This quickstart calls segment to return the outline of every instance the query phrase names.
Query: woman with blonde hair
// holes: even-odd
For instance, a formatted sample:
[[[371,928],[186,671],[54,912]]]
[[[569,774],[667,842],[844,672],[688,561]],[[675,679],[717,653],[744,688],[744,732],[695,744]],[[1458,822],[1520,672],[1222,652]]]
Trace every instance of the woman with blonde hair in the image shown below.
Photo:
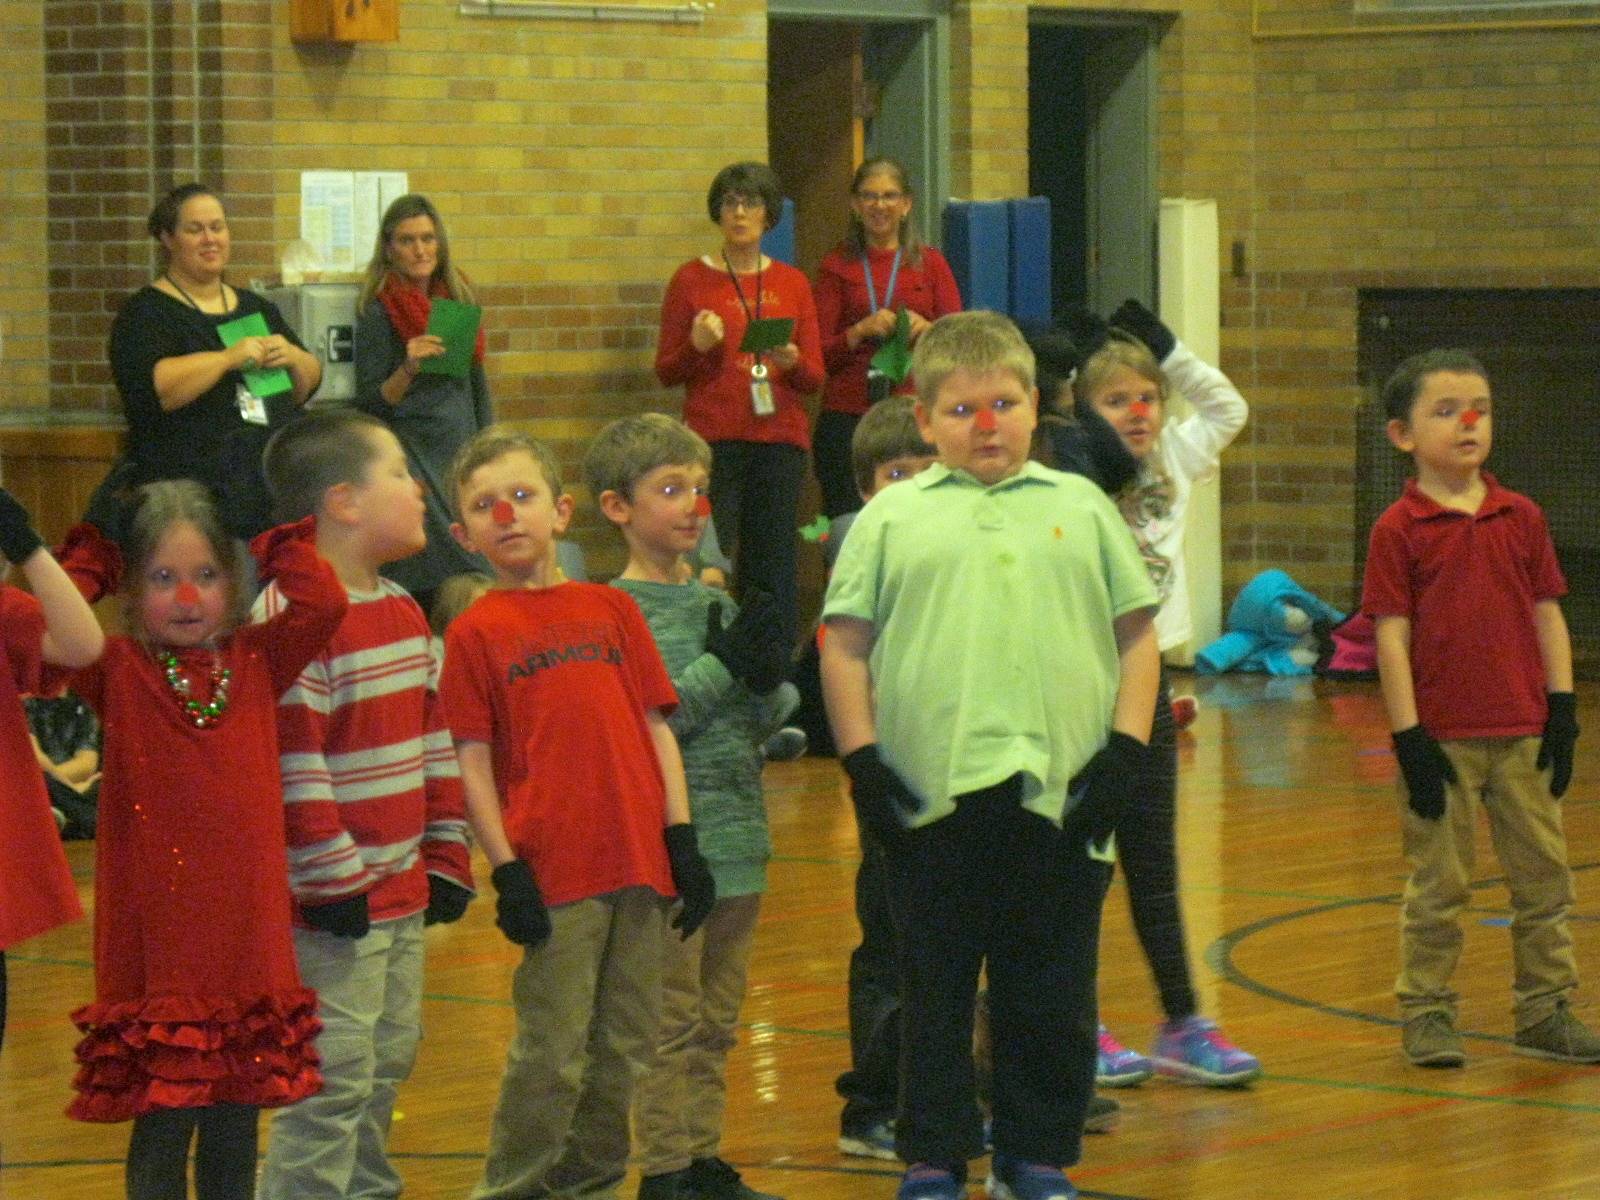
[[[493,419],[484,364],[485,334],[480,326],[466,377],[425,372],[422,364],[445,353],[444,341],[426,331],[434,299],[476,303],[468,281],[452,263],[444,222],[434,205],[423,195],[409,194],[396,199],[385,212],[359,298],[355,343],[357,405],[388,423],[405,449],[410,469],[424,489],[427,547],[416,555],[386,567],[384,573],[409,590],[426,611],[442,581],[461,572],[487,571],[487,564],[458,545],[450,533],[451,512],[448,470],[457,449]]]

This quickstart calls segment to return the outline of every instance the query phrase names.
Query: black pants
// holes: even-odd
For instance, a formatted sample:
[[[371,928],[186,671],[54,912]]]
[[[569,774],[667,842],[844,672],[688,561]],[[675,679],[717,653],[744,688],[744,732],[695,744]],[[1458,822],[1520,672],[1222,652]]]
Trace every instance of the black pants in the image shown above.
[[[814,466],[821,493],[823,512],[831,518],[859,509],[864,504],[853,470],[852,440],[855,429],[861,419],[859,415],[824,409],[819,415],[813,432],[813,454]]]
[[[188,1200],[187,1166],[190,1143],[195,1142],[195,1200],[252,1200],[255,1190],[258,1107],[224,1103],[207,1107],[160,1110],[134,1119],[126,1163],[127,1200]]]
[[[896,838],[888,850],[891,904],[903,931],[901,996],[904,1013],[897,1150],[906,1161],[956,1166],[983,1153],[981,1116],[976,1102],[972,1046],[974,1006],[980,969],[987,965],[994,1065],[993,1136],[995,1150],[1023,1160],[1065,1166],[1076,1162],[1094,1078],[1097,1016],[1095,993],[1099,917],[1110,868],[1087,857],[1086,839],[1063,832],[1020,807],[1020,777],[958,798],[956,813]]]
[[[712,444],[713,456],[710,489],[718,536],[724,551],[735,563],[735,594],[743,595],[753,588],[770,594],[777,602],[791,643],[797,627],[797,513],[806,466],[804,452],[794,445],[721,440]]]
[[[848,978],[848,1012],[852,1067],[837,1078],[836,1089],[846,1102],[841,1115],[841,1133],[857,1136],[894,1117],[897,1109],[902,1020],[899,974],[900,935],[889,902],[888,866],[883,847],[865,828],[860,831],[862,859],[855,878],[855,907],[862,938],[851,957]]]
[[[1163,671],[1152,727],[1147,785],[1142,795],[1126,808],[1116,828],[1118,856],[1126,882],[1133,925],[1155,981],[1163,1011],[1169,1021],[1184,1019],[1197,1011],[1178,895],[1177,858],[1175,837],[1177,756],[1176,734],[1166,676]]]

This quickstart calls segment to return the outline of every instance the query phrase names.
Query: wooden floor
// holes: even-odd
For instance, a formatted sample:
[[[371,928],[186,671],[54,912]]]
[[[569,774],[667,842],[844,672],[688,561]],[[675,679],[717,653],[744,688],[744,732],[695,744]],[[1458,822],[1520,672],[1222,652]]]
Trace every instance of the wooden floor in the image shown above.
[[[1264,1079],[1243,1092],[1190,1088],[1159,1080],[1120,1093],[1124,1120],[1113,1134],[1092,1137],[1072,1177],[1087,1196],[1162,1200],[1600,1198],[1600,1070],[1564,1067],[1511,1055],[1506,897],[1485,840],[1459,983],[1471,1062],[1460,1072],[1412,1069],[1399,1055],[1391,989],[1396,960],[1396,898],[1403,881],[1391,784],[1394,768],[1374,686],[1229,677],[1193,682],[1204,707],[1182,746],[1181,842],[1191,949],[1205,1011],[1265,1063]],[[808,760],[768,769],[770,808],[778,856],[756,946],[744,1037],[730,1064],[731,1103],[724,1152],[756,1186],[794,1200],[888,1200],[895,1184],[893,1165],[846,1159],[834,1152],[838,1110],[831,1082],[846,1063],[844,971],[855,933],[850,897],[855,833],[833,761]],[[459,925],[430,931],[425,1043],[391,1142],[413,1200],[465,1196],[477,1174],[511,1021],[506,992],[514,951],[492,927],[492,905],[479,902]],[[91,995],[86,922],[12,952],[12,1017],[0,1069],[0,1197],[87,1200],[118,1197],[126,1126],[83,1126],[65,1120],[72,1035],[64,1014]],[[1600,880],[1600,690],[1581,692],[1585,739],[1565,812],[1580,898],[1573,925],[1589,991],[1580,995],[1580,1013],[1598,1021]],[[1107,905],[1100,993],[1104,1020],[1127,1041],[1144,1048],[1157,1012],[1118,882]],[[71,847],[88,902],[91,854],[82,843]]]

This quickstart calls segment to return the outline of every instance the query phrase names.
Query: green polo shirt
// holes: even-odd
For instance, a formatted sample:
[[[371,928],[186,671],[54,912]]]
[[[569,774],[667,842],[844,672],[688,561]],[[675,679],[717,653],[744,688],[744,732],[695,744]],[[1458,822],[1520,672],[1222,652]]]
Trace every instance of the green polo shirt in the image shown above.
[[[869,621],[876,637],[870,660],[879,751],[922,801],[913,828],[954,812],[953,798],[1022,774],[1024,806],[1060,825],[1069,781],[1107,741],[1121,674],[1113,618],[1158,604],[1156,592],[1126,524],[1098,487],[1087,480],[1028,462],[1019,473],[988,488],[968,473],[935,464],[905,483],[884,489],[860,512],[842,547],[826,596],[823,620],[844,616]]]

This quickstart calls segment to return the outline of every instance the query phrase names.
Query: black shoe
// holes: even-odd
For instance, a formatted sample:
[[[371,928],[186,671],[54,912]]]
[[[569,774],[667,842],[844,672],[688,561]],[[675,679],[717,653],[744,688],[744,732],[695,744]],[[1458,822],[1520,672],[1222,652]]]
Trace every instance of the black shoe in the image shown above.
[[[696,1200],[782,1200],[777,1196],[755,1190],[744,1183],[739,1174],[733,1167],[718,1157],[694,1159],[685,1174],[684,1190]]]
[[[688,1200],[691,1194],[688,1182],[689,1168],[641,1177],[637,1200]]]

